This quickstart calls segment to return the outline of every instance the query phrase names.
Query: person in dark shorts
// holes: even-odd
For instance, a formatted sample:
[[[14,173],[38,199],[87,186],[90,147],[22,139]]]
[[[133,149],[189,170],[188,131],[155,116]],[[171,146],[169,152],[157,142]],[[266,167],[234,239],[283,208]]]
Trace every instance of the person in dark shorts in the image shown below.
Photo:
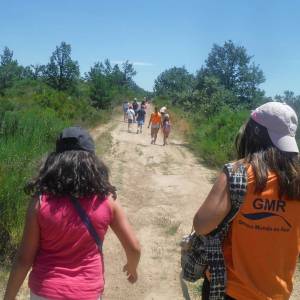
[[[137,134],[140,133],[142,133],[142,126],[144,125],[146,112],[144,108],[142,107],[137,111],[136,115],[137,127]]]
[[[136,114],[139,108],[139,105],[136,98],[135,97],[133,104],[132,102],[132,107],[135,113]]]

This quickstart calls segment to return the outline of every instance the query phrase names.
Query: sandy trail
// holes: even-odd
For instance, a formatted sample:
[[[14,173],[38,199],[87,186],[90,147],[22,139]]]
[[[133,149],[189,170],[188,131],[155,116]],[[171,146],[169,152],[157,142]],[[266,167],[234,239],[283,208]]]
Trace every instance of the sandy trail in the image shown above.
[[[200,164],[185,146],[174,130],[171,134],[170,144],[162,147],[162,136],[160,132],[156,145],[150,145],[150,131],[145,125],[142,134],[136,134],[136,124],[132,128],[132,133],[127,133],[127,123],[124,123],[121,117],[113,121],[114,125],[108,125],[112,138],[110,151],[102,157],[111,169],[112,181],[118,189],[119,200],[125,209],[142,245],[142,256],[139,268],[139,279],[137,284],[130,286],[121,270],[126,260],[120,244],[111,231],[108,232],[104,245],[106,284],[104,299],[113,300],[163,300],[202,299],[199,295],[199,283],[185,285],[180,278],[180,249],[178,244],[182,236],[191,230],[192,219],[195,212],[201,204],[211,187],[216,173]],[[299,284],[300,278],[300,273],[297,269],[293,294],[290,299],[295,300],[300,298]],[[105,132],[101,128],[97,131],[99,139],[96,143],[101,144],[101,133]],[[151,113],[148,109],[147,116]]]
[[[139,271],[139,282],[133,286],[126,282],[124,275],[121,270],[125,261],[125,257],[118,241],[110,230],[107,236],[104,245],[106,284],[104,299],[115,300],[156,299],[165,300],[190,299],[183,295],[180,278],[180,250],[178,243],[183,235],[191,231],[192,217],[211,187],[211,179],[216,175],[212,171],[200,165],[179,139],[173,139],[174,133],[171,134],[170,144],[162,147],[162,137],[160,133],[156,145],[150,145],[150,130],[145,127],[142,134],[136,134],[136,123],[132,128],[132,133],[127,133],[127,124],[120,118],[111,132],[112,138],[111,150],[103,158],[110,168],[113,183],[118,189],[119,200],[124,207],[142,245],[142,256]],[[101,134],[97,142],[101,144]]]

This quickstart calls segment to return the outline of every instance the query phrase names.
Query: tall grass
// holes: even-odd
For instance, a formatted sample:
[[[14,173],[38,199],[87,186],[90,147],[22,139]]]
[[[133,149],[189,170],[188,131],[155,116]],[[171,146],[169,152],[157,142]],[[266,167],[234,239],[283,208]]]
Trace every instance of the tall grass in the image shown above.
[[[67,121],[64,121],[51,109],[34,108],[26,111],[7,111],[3,114],[0,126],[0,239],[0,250],[2,257],[10,255],[18,242],[20,237],[24,221],[24,216],[29,198],[24,194],[23,189],[25,184],[33,174],[37,166],[37,160],[53,147],[58,132],[71,123]]]
[[[220,166],[226,162],[236,158],[235,146],[235,138],[240,128],[249,117],[249,111],[245,110],[237,111],[230,110],[229,108],[224,107],[224,109],[210,118],[203,118],[202,116],[192,115],[190,122],[191,122],[191,131],[188,136],[189,143],[193,151],[203,159],[208,165],[215,166]]]

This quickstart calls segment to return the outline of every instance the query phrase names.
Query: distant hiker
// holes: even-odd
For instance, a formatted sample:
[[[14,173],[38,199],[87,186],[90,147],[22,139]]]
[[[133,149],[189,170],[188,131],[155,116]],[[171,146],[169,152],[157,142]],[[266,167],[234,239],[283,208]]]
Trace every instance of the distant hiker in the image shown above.
[[[128,101],[126,101],[128,100],[124,101],[122,106],[123,110],[124,118],[124,122],[126,122],[127,118],[127,112],[129,105]]]
[[[26,187],[26,191],[34,197],[28,208],[23,236],[18,256],[10,274],[4,298],[6,300],[15,299],[19,289],[30,269],[29,286],[31,293],[30,299],[55,299],[59,300],[70,299],[100,299],[104,289],[104,272],[102,244],[109,225],[121,242],[126,254],[127,262],[124,267],[128,281],[132,283],[137,281],[137,270],[140,254],[140,248],[139,243],[128,221],[124,211],[116,199],[116,188],[109,182],[109,171],[105,164],[96,157],[94,141],[87,132],[79,127],[71,127],[63,130],[56,142],[56,150],[49,155],[42,165],[38,175]]]
[[[136,114],[139,108],[139,105],[137,101],[137,98],[135,98],[133,104],[132,102],[132,107],[135,113]]]
[[[208,250],[207,255],[209,264],[213,266],[210,276],[215,283],[205,278],[202,290],[202,300],[211,299],[210,292],[215,296],[216,289],[225,290],[227,295],[224,299],[243,299],[260,300],[273,299],[288,300],[293,289],[293,279],[299,254],[300,244],[299,234],[300,230],[300,168],[297,143],[295,138],[298,121],[297,115],[291,107],[285,104],[277,102],[268,102],[255,109],[246,124],[241,128],[236,140],[237,160],[233,163],[227,164],[219,176],[206,199],[199,209],[194,218],[194,229],[200,235],[206,235],[215,230],[231,210],[231,199],[230,194],[232,189],[236,189],[235,198],[244,194],[242,205],[231,223],[231,227],[224,241],[220,237],[219,242],[213,241],[209,245],[213,251]],[[228,183],[228,178],[239,172],[235,179]],[[242,177],[242,170],[247,178]],[[225,262],[221,261],[224,254]],[[225,266],[223,273],[219,272]],[[225,281],[225,287],[221,283]]]
[[[137,111],[136,115],[137,127],[137,134],[140,133],[142,133],[142,129],[143,125],[144,125],[146,112],[143,106],[141,106],[141,108]]]
[[[168,114],[165,114],[164,118],[162,122],[163,139],[163,144],[164,146],[168,144],[167,141],[168,143],[168,138],[171,130],[171,126],[169,116]]]
[[[127,111],[128,127],[128,132],[132,131],[131,130],[132,123],[134,122],[135,118],[135,113],[131,105],[129,105],[129,107]]]
[[[142,101],[141,104],[141,109],[142,107],[145,111],[147,109],[147,105],[146,101]]]
[[[160,112],[161,113],[166,113],[167,112],[167,108],[168,107],[165,106],[161,107]]]
[[[159,112],[158,111],[158,107],[155,107],[155,111],[151,114],[148,126],[149,129],[151,123],[151,144],[155,144],[156,142],[157,136],[161,123],[161,116]]]
[[[165,114],[167,113],[167,107],[163,106],[165,107],[163,107],[160,109],[161,119],[162,117],[162,122],[163,122]]]

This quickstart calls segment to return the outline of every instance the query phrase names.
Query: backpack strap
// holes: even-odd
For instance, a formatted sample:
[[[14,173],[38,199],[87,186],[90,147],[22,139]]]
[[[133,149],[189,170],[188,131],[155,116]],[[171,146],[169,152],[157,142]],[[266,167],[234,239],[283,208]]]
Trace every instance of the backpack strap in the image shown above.
[[[209,300],[221,300],[225,298],[226,282],[226,268],[222,248],[222,244],[228,233],[232,221],[239,211],[241,204],[243,203],[244,197],[247,191],[247,173],[246,169],[242,164],[236,165],[229,163],[224,166],[224,171],[228,178],[228,186],[230,194],[231,206],[231,210],[214,232],[207,236],[207,256],[209,268],[211,275]]]
[[[100,239],[89,217],[86,213],[85,211],[80,204],[77,198],[73,196],[71,196],[71,202],[81,219],[84,224],[87,228],[90,234],[93,238],[99,250],[100,254],[102,253],[103,240]]]
[[[227,183],[230,193],[231,209],[227,216],[224,219],[221,224],[222,225],[223,223],[230,224],[233,220],[239,211],[240,207],[244,200],[245,195],[247,191],[247,170],[243,164],[239,164],[235,165],[233,163],[229,163],[224,165],[223,171],[227,176],[228,183]]]

